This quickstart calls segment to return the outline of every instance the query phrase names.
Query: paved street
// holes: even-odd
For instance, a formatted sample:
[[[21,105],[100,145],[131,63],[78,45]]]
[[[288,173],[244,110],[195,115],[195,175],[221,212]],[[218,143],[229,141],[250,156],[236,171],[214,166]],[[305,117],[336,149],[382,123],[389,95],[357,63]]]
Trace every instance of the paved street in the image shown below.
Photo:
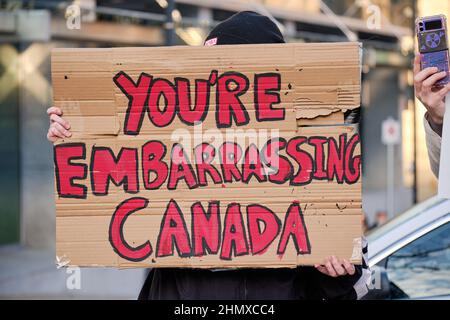
[[[57,269],[54,261],[55,257],[53,250],[33,250],[24,248],[18,245],[11,245],[7,246],[0,246],[0,299],[126,299],[136,299],[145,277],[147,270],[135,269],[119,270],[111,268],[107,269],[81,268],[81,288],[69,290],[66,286],[66,282],[71,276],[65,268]]]

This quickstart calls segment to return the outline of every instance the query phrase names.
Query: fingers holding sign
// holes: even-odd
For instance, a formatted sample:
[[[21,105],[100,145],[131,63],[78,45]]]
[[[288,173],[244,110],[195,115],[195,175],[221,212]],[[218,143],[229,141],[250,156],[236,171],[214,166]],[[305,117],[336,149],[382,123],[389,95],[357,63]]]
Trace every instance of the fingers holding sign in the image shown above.
[[[324,262],[320,265],[315,265],[315,268],[322,273],[332,277],[335,277],[347,275],[353,275],[355,272],[355,266],[346,259],[339,259],[334,256],[331,256],[324,260]]]
[[[61,117],[63,113],[61,109],[57,107],[51,107],[47,109],[47,113],[49,117],[50,125],[47,134],[47,138],[50,142],[54,142],[59,139],[63,139],[71,136],[70,127],[70,123]]]

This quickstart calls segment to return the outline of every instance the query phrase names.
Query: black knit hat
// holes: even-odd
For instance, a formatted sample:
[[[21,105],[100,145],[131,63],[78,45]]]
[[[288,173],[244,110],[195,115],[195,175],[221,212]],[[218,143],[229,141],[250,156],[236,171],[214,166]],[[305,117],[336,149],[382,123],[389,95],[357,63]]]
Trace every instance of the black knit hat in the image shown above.
[[[204,43],[206,46],[213,45],[253,44],[276,43],[285,43],[284,38],[276,24],[266,16],[250,11],[244,11],[235,14],[217,25],[209,34]]]

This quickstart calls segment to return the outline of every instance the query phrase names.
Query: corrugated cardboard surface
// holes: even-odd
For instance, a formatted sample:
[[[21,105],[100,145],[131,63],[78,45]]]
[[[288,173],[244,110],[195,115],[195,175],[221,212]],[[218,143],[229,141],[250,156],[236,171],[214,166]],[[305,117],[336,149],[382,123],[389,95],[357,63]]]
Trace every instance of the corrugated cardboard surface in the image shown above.
[[[85,266],[146,267],[290,267],[320,263],[326,256],[335,255],[360,264],[361,208],[361,175],[356,183],[312,179],[311,183],[300,186],[262,182],[253,179],[247,184],[240,182],[214,184],[190,190],[182,179],[175,190],[168,190],[165,183],[159,190],[147,190],[143,187],[140,170],[138,195],[125,193],[123,187],[110,184],[108,196],[92,195],[89,173],[85,180],[75,180],[88,188],[86,199],[73,199],[56,196],[57,221],[56,244],[57,256],[70,265]],[[122,147],[137,148],[140,166],[141,148],[148,140],[160,140],[171,150],[173,143],[170,136],[177,128],[192,132],[196,129],[185,124],[177,118],[168,126],[161,128],[155,127],[145,114],[139,134],[134,136],[124,134],[124,122],[129,100],[113,82],[113,77],[120,71],[125,72],[136,82],[142,72],[171,81],[180,76],[190,79],[192,87],[195,79],[207,79],[213,69],[220,74],[227,71],[244,73],[250,80],[249,90],[240,97],[250,116],[249,124],[238,129],[260,129],[279,130],[279,135],[287,140],[297,136],[315,136],[334,137],[338,142],[340,134],[346,134],[348,140],[357,133],[354,127],[343,125],[343,112],[360,106],[360,44],[354,43],[322,44],[244,45],[220,47],[123,48],[105,49],[55,49],[52,54],[52,74],[54,93],[54,105],[63,109],[64,118],[71,122],[72,137],[57,144],[81,142],[86,144],[86,158],[72,161],[89,165],[92,146],[108,146],[117,154]],[[291,238],[283,256],[276,253],[280,234],[264,253],[255,255],[251,253],[225,260],[213,254],[196,257],[179,257],[177,251],[170,257],[155,257],[155,249],[163,215],[169,199],[174,199],[182,210],[189,232],[191,221],[190,207],[199,200],[206,210],[209,201],[220,201],[220,215],[223,223],[226,207],[233,202],[240,203],[245,222],[245,205],[260,204],[271,209],[282,221],[290,204],[299,202],[310,244],[310,253],[298,255]],[[150,240],[154,252],[143,261],[130,261],[119,256],[112,248],[108,234],[112,215],[119,203],[134,196],[148,198],[149,206],[131,215],[124,224],[123,235],[130,247],[135,247]],[[256,122],[252,82],[255,73],[275,72],[281,75],[280,104],[273,107],[286,109],[285,121]],[[225,133],[226,129],[217,129],[215,119],[215,90],[211,91],[209,112],[202,124],[202,129]],[[314,155],[313,146],[305,146],[305,150]],[[354,155],[360,155],[359,143],[354,151]],[[195,90],[191,89],[191,95],[195,95]]]

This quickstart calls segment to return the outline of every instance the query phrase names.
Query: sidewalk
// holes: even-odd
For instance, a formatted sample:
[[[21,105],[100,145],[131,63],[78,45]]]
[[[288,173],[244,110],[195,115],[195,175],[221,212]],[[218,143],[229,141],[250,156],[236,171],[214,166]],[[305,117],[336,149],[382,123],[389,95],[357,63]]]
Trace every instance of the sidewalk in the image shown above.
[[[81,268],[80,275],[81,285],[80,289],[68,289],[66,285],[67,280],[73,278],[73,273],[69,273],[67,268],[57,269],[55,263],[55,255],[53,250],[32,250],[16,245],[0,246],[0,299],[136,299],[148,271],[144,269],[133,269],[119,270],[111,268],[96,269],[92,268]]]

